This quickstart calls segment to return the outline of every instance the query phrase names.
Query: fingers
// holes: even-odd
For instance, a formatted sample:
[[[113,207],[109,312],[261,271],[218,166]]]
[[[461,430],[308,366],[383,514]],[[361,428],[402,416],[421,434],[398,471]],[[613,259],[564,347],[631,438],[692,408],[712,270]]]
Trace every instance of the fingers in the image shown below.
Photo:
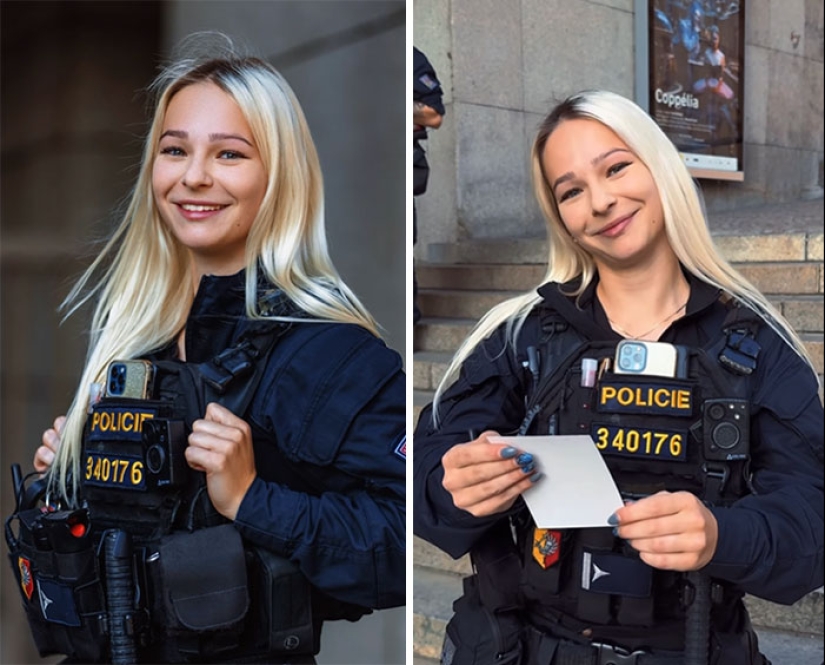
[[[187,462],[193,469],[206,473],[207,490],[216,510],[229,519],[234,519],[245,494],[256,477],[255,463],[251,429],[247,423],[227,409],[215,403],[210,403],[203,418],[193,423],[185,454]]]
[[[60,436],[66,421],[66,417],[61,415],[56,418],[53,424],[53,428],[44,431],[41,439],[42,445],[36,450],[33,463],[34,469],[40,473],[46,473],[53,463],[61,441]]]
[[[714,516],[695,495],[685,492],[662,492],[619,509],[616,513],[620,525],[615,529],[616,535],[624,539],[639,552],[642,560],[654,567],[671,570],[695,570],[707,564],[714,554],[718,537],[718,527]]]
[[[536,471],[532,456],[506,443],[493,442],[498,433],[487,431],[471,442],[454,446],[442,458],[444,473],[443,487],[451,494],[455,505],[477,516],[493,514],[508,509],[520,494],[533,485],[540,476]]]
[[[492,515],[506,510],[512,506],[518,496],[535,484],[538,474],[527,475],[519,467],[487,483],[462,489],[453,493],[453,499],[456,506],[465,510],[476,516]]]

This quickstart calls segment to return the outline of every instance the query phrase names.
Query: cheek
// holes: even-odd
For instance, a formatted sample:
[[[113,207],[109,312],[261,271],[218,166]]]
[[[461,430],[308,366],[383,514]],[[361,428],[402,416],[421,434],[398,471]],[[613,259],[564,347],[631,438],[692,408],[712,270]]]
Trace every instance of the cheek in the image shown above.
[[[174,182],[174,179],[169,168],[155,162],[152,172],[152,189],[156,202],[162,203],[166,193],[168,192]]]

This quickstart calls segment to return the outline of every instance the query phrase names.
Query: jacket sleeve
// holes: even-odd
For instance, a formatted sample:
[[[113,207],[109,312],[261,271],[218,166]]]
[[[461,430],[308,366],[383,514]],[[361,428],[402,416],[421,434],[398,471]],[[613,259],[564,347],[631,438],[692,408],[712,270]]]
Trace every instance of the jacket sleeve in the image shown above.
[[[823,410],[819,399],[816,377],[807,365],[784,343],[776,339],[767,350],[764,345],[754,392],[751,425],[751,444],[754,493],[743,498],[729,508],[712,508],[718,523],[719,537],[715,554],[707,569],[711,575],[733,582],[748,593],[777,603],[790,604],[823,584]]]
[[[405,485],[406,451],[405,379],[400,356],[358,326],[318,324],[309,341],[284,351],[290,359],[275,372],[269,372],[252,407],[255,423],[271,433],[284,456],[294,463],[322,470],[330,485],[319,492],[305,492],[290,488],[289,484],[256,478],[240,505],[235,524],[245,538],[295,562],[313,585],[338,600],[376,609],[405,604]]]
[[[504,333],[501,329],[479,345],[463,364],[458,379],[445,391],[439,403],[437,426],[433,420],[433,404],[429,405],[421,413],[414,436],[414,504],[413,523],[414,533],[456,558],[466,554],[488,529],[504,516],[498,515],[479,518],[455,506],[451,495],[443,486],[444,471],[441,462],[443,455],[454,445],[467,442],[487,429],[505,435],[515,434],[524,415],[523,388],[520,381],[522,370],[518,367],[511,347],[505,347]]]

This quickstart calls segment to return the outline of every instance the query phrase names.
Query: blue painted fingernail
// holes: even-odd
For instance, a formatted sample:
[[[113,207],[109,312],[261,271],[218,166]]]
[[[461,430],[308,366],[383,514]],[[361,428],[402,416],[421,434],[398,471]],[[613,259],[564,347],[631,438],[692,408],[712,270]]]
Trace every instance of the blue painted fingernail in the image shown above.
[[[533,456],[528,453],[523,453],[517,457],[517,465],[524,466],[528,464],[533,461]]]
[[[515,456],[519,452],[516,448],[508,446],[502,449],[500,453],[500,456],[505,459],[509,459]]]
[[[544,477],[544,473],[538,472],[531,476],[530,479],[532,483],[535,483]]]
[[[612,530],[614,536],[618,537],[619,535],[619,531],[618,527],[614,527]]]
[[[612,526],[616,526],[619,524],[619,520],[615,513],[614,513],[610,515],[611,516],[607,519],[607,523]]]
[[[526,474],[532,472],[535,468],[535,464],[531,462],[530,463],[525,465],[521,467],[521,471]]]

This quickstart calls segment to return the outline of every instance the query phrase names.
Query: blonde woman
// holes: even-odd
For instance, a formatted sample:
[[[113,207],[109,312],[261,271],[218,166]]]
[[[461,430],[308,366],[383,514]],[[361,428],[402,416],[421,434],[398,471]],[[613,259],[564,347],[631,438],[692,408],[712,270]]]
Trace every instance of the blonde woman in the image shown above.
[[[415,532],[455,557],[470,553],[478,574],[465,582],[465,593],[447,630],[443,663],[458,665],[516,659],[530,665],[581,662],[764,664],[741,597],[746,593],[789,604],[823,583],[823,414],[815,371],[799,338],[769,302],[718,254],[710,237],[697,191],[675,148],[648,115],[631,102],[611,92],[583,92],[559,104],[542,123],[532,149],[533,184],[548,226],[549,254],[545,283],[535,291],[501,304],[484,317],[456,355],[432,405],[422,412],[415,435]],[[566,530],[535,524],[521,495],[566,473],[564,469],[541,467],[513,441],[496,441],[495,434],[591,434],[627,503],[604,517],[605,528]],[[646,368],[643,352],[672,354]],[[705,632],[686,637],[686,624]],[[618,344],[634,353],[625,358]]]
[[[324,619],[356,619],[372,609],[404,605],[405,525],[405,381],[400,357],[380,341],[375,322],[335,271],[328,255],[324,227],[322,176],[316,151],[300,105],[285,80],[264,60],[222,52],[220,57],[185,59],[170,65],[155,83],[157,101],[131,203],[114,236],[66,301],[72,310],[90,299],[96,300],[88,359],[70,410],[46,432],[33,464],[48,474],[50,501],[61,508],[77,509],[88,502],[90,529],[123,529],[135,544],[135,569],[148,569],[146,587],[136,583],[135,607],[147,616],[122,662],[232,662],[313,662]],[[90,408],[90,386],[107,385],[110,362],[140,358],[152,362],[154,390],[146,403],[163,402],[185,426],[183,477],[179,466],[169,466],[149,489],[142,473],[103,478],[108,450],[93,452],[91,442],[130,428],[140,404],[112,407],[106,396]],[[240,566],[221,556],[222,542],[198,534],[200,529],[229,522],[243,539]],[[198,570],[185,590],[196,619],[185,620],[167,585]],[[210,582],[216,571],[249,567],[246,591]],[[71,630],[50,623],[45,613],[47,632],[70,634],[53,648],[89,663],[92,657],[71,641]],[[239,591],[238,617],[200,616],[232,602]],[[150,460],[124,461],[113,457],[111,464],[131,464],[129,471],[147,471]],[[172,553],[181,560],[179,568],[167,570]],[[157,579],[150,568],[159,561],[164,573]],[[174,542],[174,550],[157,546],[161,540]],[[174,492],[160,486],[179,484]]]

